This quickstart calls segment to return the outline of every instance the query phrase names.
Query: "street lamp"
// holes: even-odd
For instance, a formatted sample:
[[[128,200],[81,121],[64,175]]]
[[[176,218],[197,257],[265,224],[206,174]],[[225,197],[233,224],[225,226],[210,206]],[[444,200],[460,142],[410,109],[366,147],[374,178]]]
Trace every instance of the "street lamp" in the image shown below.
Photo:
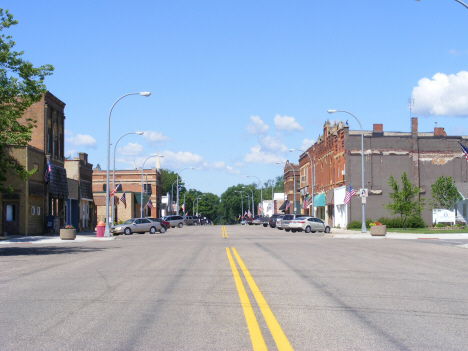
[[[192,210],[193,215],[195,215],[194,211],[195,207],[195,201],[197,201],[197,216],[198,214],[198,199],[203,196],[205,196],[205,194],[203,194],[199,195],[194,201],[193,199],[193,208],[192,206],[193,212]]]
[[[119,141],[125,136],[131,134],[143,135],[144,133],[139,131],[137,132],[133,132],[127,133],[123,135],[119,138],[115,144],[114,148],[113,161],[113,170],[112,185],[112,189],[116,188],[115,187],[115,160],[116,148]],[[115,205],[115,201],[112,201],[112,205],[111,222],[113,226],[114,224],[114,216],[115,208],[114,210]]]
[[[311,201],[312,207],[312,216],[314,216],[314,187],[313,168],[313,164],[312,159],[309,154],[305,151],[298,149],[289,149],[290,152],[295,151],[299,151],[306,154],[309,158],[311,166],[311,172],[310,170],[311,176],[310,174],[311,184],[311,195],[312,203]]]
[[[289,168],[290,166],[293,173],[293,183],[294,199],[294,215],[296,212],[296,187],[295,172],[293,168],[289,162],[286,162],[287,165],[289,165]],[[282,162],[276,162],[276,164],[282,164]]]
[[[258,179],[260,183],[261,187],[261,203],[262,215],[263,213],[263,198],[262,193],[263,187],[263,183],[262,183],[263,181],[258,178],[258,177],[250,175],[245,176],[248,177],[254,177]]]
[[[143,174],[144,166],[147,160],[153,157],[164,157],[163,155],[155,154],[157,155],[152,155],[147,158],[143,163],[142,167],[141,182],[141,190],[140,207],[140,218],[143,218]]]
[[[245,188],[251,190],[252,194],[252,217],[256,216],[255,215],[254,200],[253,194],[253,190],[251,188],[243,186],[242,188]]]
[[[106,224],[105,228],[104,237],[110,237],[109,222],[109,198],[110,200],[109,191],[109,177],[110,155],[110,124],[111,114],[115,104],[123,98],[130,95],[139,95],[148,97],[152,94],[149,92],[139,92],[133,93],[125,94],[115,101],[110,110],[108,118],[108,122],[107,145],[107,158],[106,169],[107,167],[106,176],[106,199],[105,220]]]
[[[176,206],[177,210],[177,214],[179,214],[179,188],[178,184],[179,172],[180,174],[183,170],[188,169],[194,169],[194,167],[187,167],[189,168],[185,168],[181,170],[177,173],[177,203],[176,201],[177,207]]]
[[[464,6],[468,9],[468,5],[463,2],[460,0],[454,0]],[[418,1],[420,0],[416,0],[414,1]]]
[[[184,207],[184,211],[183,216],[186,210],[185,202],[185,198],[187,191],[188,193],[187,189],[184,193],[184,201],[183,205]],[[190,186],[188,184],[187,183],[186,187]]]
[[[171,187],[171,213],[172,215],[174,211],[173,210],[172,201],[173,203],[173,188],[174,184],[176,184],[177,182],[177,187],[178,189],[178,174],[177,177],[176,181],[174,181]],[[185,181],[185,179],[181,179],[181,181]],[[177,213],[178,215],[178,210]]]
[[[326,111],[330,114],[338,112],[342,112],[347,113],[350,115],[354,117],[359,124],[361,129],[361,171],[362,175],[361,184],[362,189],[366,188],[364,183],[365,181],[364,154],[363,129],[359,119],[351,113],[347,111],[341,110],[328,110]],[[365,233],[367,232],[366,228],[365,217],[365,204],[366,203],[362,202],[362,219],[361,233]],[[362,197],[361,200],[362,201]]]
[[[246,192],[243,191],[239,191],[235,190],[234,192],[240,193],[241,195],[241,214],[242,218],[244,216],[243,205],[243,199],[242,194]],[[250,199],[249,200],[250,202]]]

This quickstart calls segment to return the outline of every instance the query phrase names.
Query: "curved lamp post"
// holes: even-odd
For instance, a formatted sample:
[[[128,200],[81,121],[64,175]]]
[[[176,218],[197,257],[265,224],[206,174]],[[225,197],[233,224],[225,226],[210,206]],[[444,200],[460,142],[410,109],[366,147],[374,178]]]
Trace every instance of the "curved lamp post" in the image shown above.
[[[255,177],[259,182],[261,186],[261,204],[262,216],[263,214],[263,198],[262,194],[263,186],[262,179],[261,181],[258,177],[250,175],[245,176],[248,177]]]
[[[177,182],[177,187],[178,189],[178,175],[176,181],[174,181],[171,187],[171,213],[172,215],[174,211],[173,210],[172,201],[173,203],[173,188],[174,184],[176,184]],[[181,181],[185,181],[185,179],[181,179]],[[178,191],[177,192],[178,194]],[[177,213],[178,215],[178,212]]]
[[[198,215],[198,199],[202,197],[203,196],[205,196],[205,194],[202,194],[198,196],[193,202],[193,208],[192,206],[193,212],[192,210],[193,215],[195,215],[194,211],[195,207],[195,201],[197,201],[197,217]]]
[[[106,237],[110,237],[109,223],[110,225],[109,218],[109,198],[110,200],[109,191],[109,177],[110,155],[110,124],[111,114],[115,104],[123,98],[130,95],[139,95],[148,97],[152,94],[149,92],[139,92],[133,93],[125,94],[115,101],[110,110],[108,118],[108,122],[107,145],[107,162],[106,166],[107,170],[106,175],[106,197],[105,220],[106,223],[104,235]]]
[[[147,160],[148,160],[153,157],[164,157],[163,155],[155,154],[157,155],[152,155],[147,158],[143,163],[142,167],[141,182],[141,187],[140,210],[140,218],[143,218],[143,174],[144,166]]]
[[[180,173],[184,170],[187,169],[194,169],[194,167],[187,167],[189,168],[184,168],[177,173],[177,203],[176,201],[177,207],[176,206],[177,210],[177,216],[179,213],[179,188],[178,184],[179,174]]]
[[[361,129],[361,174],[362,172],[361,185],[362,189],[366,188],[364,183],[365,181],[364,154],[363,129],[359,119],[351,113],[347,111],[341,110],[328,110],[326,111],[330,114],[334,113],[339,112],[347,113],[356,119],[356,120],[359,124]],[[365,233],[367,232],[366,228],[365,217],[365,203],[362,203],[362,220],[361,233]]]
[[[247,193],[243,191],[239,191],[235,190],[234,192],[240,193],[241,195],[241,211],[242,211],[241,215],[242,217],[244,216],[243,205],[243,198],[242,194],[245,193],[246,193],[248,197],[248,194]],[[249,207],[250,209],[250,204]],[[250,199],[249,200],[250,202]]]
[[[113,170],[112,185],[112,189],[116,188],[115,187],[115,160],[116,148],[119,141],[125,136],[131,134],[143,135],[143,132],[137,131],[139,132],[133,132],[127,133],[123,135],[119,138],[115,144],[114,148],[113,161]],[[112,205],[111,222],[113,226],[114,224],[114,216],[115,208],[114,210],[115,205],[115,201],[112,201]]]
[[[311,196],[312,202],[311,201],[312,206],[312,214],[310,215],[314,216],[314,187],[313,168],[313,164],[312,159],[309,154],[305,151],[298,149],[289,149],[290,152],[295,151],[299,151],[307,155],[309,158],[311,166],[310,176],[311,182],[311,192],[312,198]]]
[[[458,0],[454,0],[459,3],[468,9],[468,5],[463,2],[464,1]],[[414,1],[418,1],[420,0],[416,0]]]
[[[286,163],[291,169],[293,173],[293,181],[294,201],[294,208],[293,206],[294,212],[293,212],[295,215],[296,211],[296,187],[295,172],[293,168],[289,162],[286,162]],[[282,164],[282,162],[276,162],[276,164]]]
[[[250,190],[252,194],[252,198],[251,196],[252,202],[252,217],[256,216],[255,215],[254,201],[253,190],[249,187],[244,186],[241,188],[245,188]]]

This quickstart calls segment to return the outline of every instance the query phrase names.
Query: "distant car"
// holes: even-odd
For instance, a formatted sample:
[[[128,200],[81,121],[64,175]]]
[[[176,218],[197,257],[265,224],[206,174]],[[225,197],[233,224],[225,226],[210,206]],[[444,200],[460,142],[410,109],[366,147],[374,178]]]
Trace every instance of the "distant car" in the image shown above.
[[[292,229],[289,228],[289,223],[297,217],[299,217],[299,215],[293,214],[285,214],[281,222],[281,229],[284,229],[287,233],[288,232]],[[279,227],[278,227],[277,225],[278,229],[280,229]],[[296,231],[295,229],[294,232]]]
[[[198,217],[190,216],[184,216],[184,220],[186,225],[198,225],[199,223],[199,219]]]
[[[276,218],[276,221],[275,228],[278,228],[280,230],[284,229],[282,227],[282,220],[284,216],[284,214],[281,215]]]
[[[245,225],[246,224],[246,220],[244,219],[242,219],[240,223],[241,225]]]
[[[328,233],[330,232],[330,226],[325,223],[321,219],[314,217],[299,217],[289,222],[289,228],[293,231],[304,231],[307,233],[323,232]]]
[[[281,214],[276,214],[278,213],[274,214],[273,214],[270,218],[268,223],[271,228],[275,228],[276,226],[276,222],[277,218],[281,216]]]
[[[177,227],[182,228],[184,224],[184,219],[182,216],[178,215],[170,215],[162,218],[164,220],[170,223],[170,227],[173,228]]]
[[[121,234],[130,235],[134,233],[142,233],[149,232],[151,235],[159,231],[163,234],[166,230],[166,228],[162,226],[159,222],[152,221],[147,218],[134,218],[128,220],[121,224],[111,227],[110,230],[113,235],[117,235]]]
[[[254,216],[254,217],[251,223],[248,224],[259,225],[260,223],[260,217],[261,216],[258,215]]]
[[[169,229],[170,227],[170,223],[160,218],[147,218],[153,221],[156,221],[161,223],[161,225],[164,225],[166,229]]]

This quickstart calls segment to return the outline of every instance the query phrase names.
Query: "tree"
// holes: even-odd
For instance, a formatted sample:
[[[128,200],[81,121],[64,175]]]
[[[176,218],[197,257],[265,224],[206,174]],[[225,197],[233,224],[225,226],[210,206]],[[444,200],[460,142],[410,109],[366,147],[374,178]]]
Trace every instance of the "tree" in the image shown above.
[[[429,201],[432,208],[435,209],[447,209],[449,210],[453,208],[456,202],[460,201],[463,199],[455,186],[455,181],[450,177],[441,176],[436,179],[435,183],[431,185],[431,194],[433,199]]]
[[[399,185],[392,175],[390,175],[388,184],[392,189],[394,191],[389,193],[389,197],[394,201],[382,206],[387,209],[390,210],[391,214],[400,214],[403,229],[406,229],[406,222],[409,216],[420,216],[421,212],[424,208],[424,199],[419,199],[420,188],[412,185],[405,172],[403,172],[401,176],[401,181],[402,185],[401,190]]]
[[[172,191],[173,191],[174,201],[176,201],[177,192],[176,190],[177,184],[176,179],[177,181],[177,173],[174,172],[167,169],[161,169],[161,180],[162,194],[163,196],[167,194],[168,193],[172,195]],[[179,195],[180,193],[181,192],[185,192],[184,182],[182,180],[179,175],[179,183],[178,181],[179,187]],[[175,184],[173,183],[176,182]]]
[[[17,148],[24,146],[31,140],[31,135],[36,122],[31,119],[27,119],[21,123],[19,121],[26,109],[36,102],[40,101],[42,94],[46,92],[46,87],[43,82],[46,76],[51,75],[54,69],[50,64],[37,67],[22,58],[23,51],[18,52],[13,50],[15,43],[10,36],[0,34],[0,150],[0,191],[13,192],[11,185],[4,188],[3,184],[6,180],[8,171],[25,180],[36,171],[27,172],[25,167],[17,162],[12,162],[3,151],[10,146]],[[18,23],[8,11],[0,8],[0,32]]]

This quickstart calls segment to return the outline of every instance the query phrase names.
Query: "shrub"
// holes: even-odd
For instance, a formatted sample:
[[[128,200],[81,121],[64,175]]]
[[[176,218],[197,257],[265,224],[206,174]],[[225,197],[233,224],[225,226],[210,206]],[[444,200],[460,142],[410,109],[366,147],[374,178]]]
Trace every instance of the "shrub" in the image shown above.
[[[425,228],[426,226],[425,222],[423,221],[421,217],[417,216],[414,216],[407,219],[407,227],[410,228]]]
[[[388,229],[389,228],[402,228],[402,223],[401,218],[396,217],[394,218],[383,217],[378,220],[382,225],[386,225]]]
[[[362,221],[353,221],[349,223],[347,227],[348,230],[356,230],[361,229],[362,225]],[[371,223],[374,222],[370,219],[366,219],[366,227],[369,228]]]
[[[66,227],[65,225],[63,229],[76,229],[72,226],[74,225],[66,225]]]
[[[435,227],[440,228],[444,227],[444,224],[442,223],[437,223],[435,226]]]

